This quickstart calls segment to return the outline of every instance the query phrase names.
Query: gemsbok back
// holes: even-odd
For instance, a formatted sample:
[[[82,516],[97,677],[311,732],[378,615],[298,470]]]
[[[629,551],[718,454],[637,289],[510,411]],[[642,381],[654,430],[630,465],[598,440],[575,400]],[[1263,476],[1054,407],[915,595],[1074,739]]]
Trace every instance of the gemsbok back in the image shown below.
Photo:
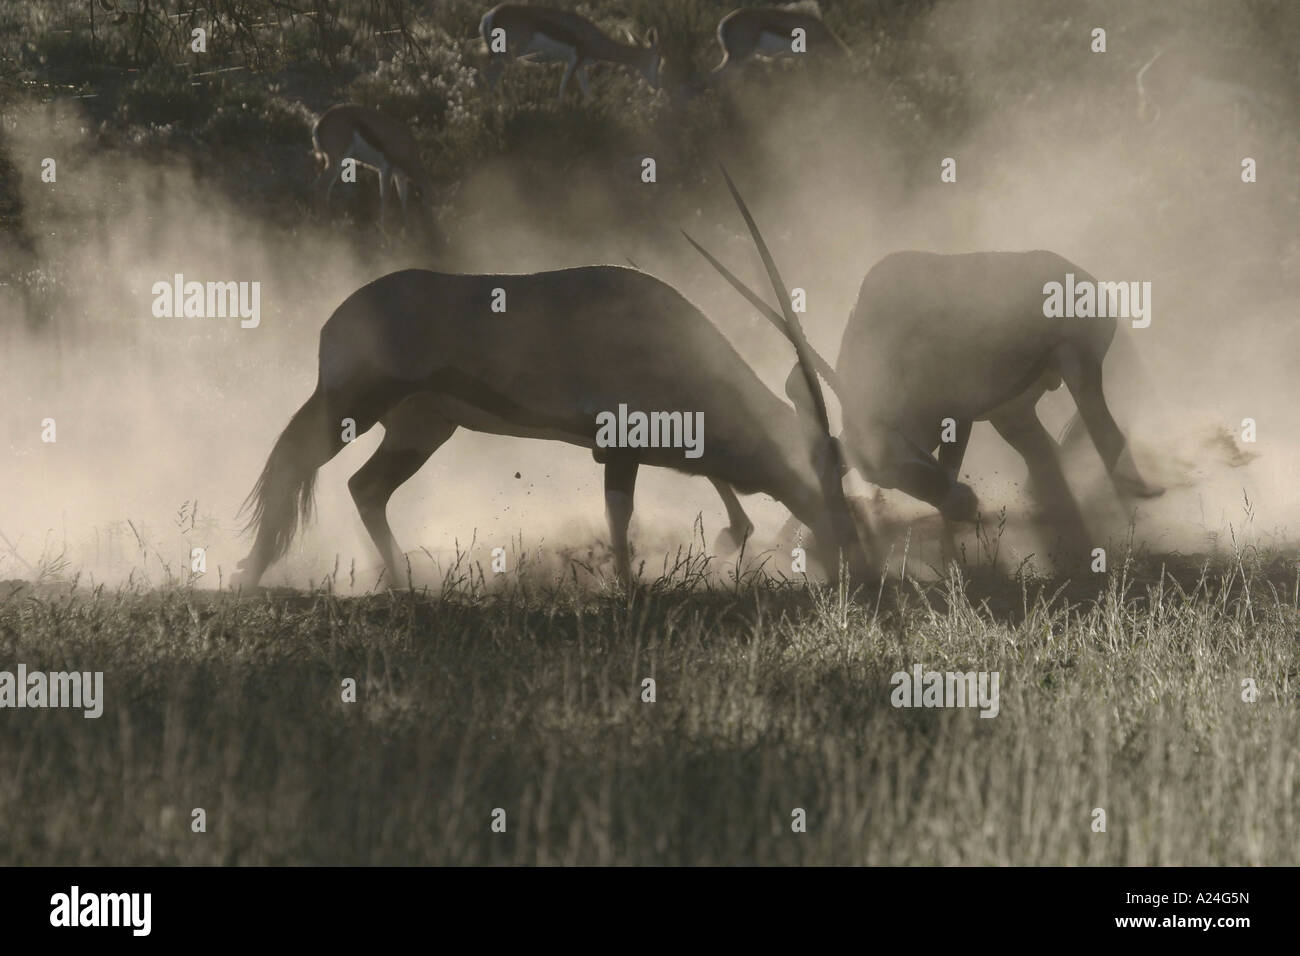
[[[719,491],[770,494],[815,532],[823,565],[835,575],[842,555],[852,576],[864,574],[868,564],[841,489],[841,450],[829,434],[823,399],[800,326],[786,305],[781,316],[805,376],[803,408],[793,408],[770,391],[707,318],[670,286],[641,271],[615,266],[592,266],[528,275],[453,275],[411,269],[384,276],[350,295],[320,331],[318,386],[281,433],[247,502],[257,536],[238,583],[255,586],[271,563],[284,554],[301,520],[310,516],[315,472],[344,447],[344,419],[351,419],[355,436],[382,422],[386,433],[377,451],[349,481],[352,496],[393,584],[403,580],[403,558],[386,519],[386,505],[394,490],[414,474],[458,427],[494,434],[557,440],[589,448],[604,467],[607,516],[619,577],[631,582],[628,532],[639,465],[657,465],[710,478]],[[694,415],[701,422],[699,455],[689,456],[672,441],[598,442],[598,420],[622,411]],[[789,303],[771,256],[741,203],[779,300]],[[504,301],[505,312],[492,311],[493,301]]]

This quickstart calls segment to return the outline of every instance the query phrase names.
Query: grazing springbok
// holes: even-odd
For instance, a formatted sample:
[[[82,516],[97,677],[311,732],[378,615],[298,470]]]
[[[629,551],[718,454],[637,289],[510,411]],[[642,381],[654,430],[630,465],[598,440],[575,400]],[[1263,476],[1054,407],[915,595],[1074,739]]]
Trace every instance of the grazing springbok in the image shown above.
[[[772,393],[704,315],[671,287],[647,274],[618,266],[591,266],[527,275],[453,275],[413,269],[389,274],[348,296],[320,331],[318,385],[278,438],[247,502],[257,534],[250,554],[241,562],[240,584],[255,586],[269,565],[286,551],[298,524],[310,514],[315,472],[343,448],[346,418],[357,436],[381,422],[386,432],[378,449],[348,483],[365,526],[382,557],[391,584],[405,579],[404,561],[386,519],[387,500],[460,427],[493,434],[557,440],[587,448],[603,466],[607,516],[619,577],[631,582],[628,534],[636,476],[641,463],[709,477],[719,489],[771,494],[816,534],[822,562],[834,575],[843,554],[856,578],[868,565],[842,493],[840,446],[830,438],[823,400],[802,331],[787,303],[780,318],[805,371],[802,408],[793,408]],[[661,414],[659,431],[615,447],[598,440],[600,417],[624,410]],[[945,487],[948,497],[973,511],[973,496],[927,454],[905,449]],[[672,415],[679,423],[692,414],[700,421],[701,452],[693,458],[672,442]],[[760,235],[741,205],[780,302],[790,302]]]
[[[115,0],[98,0],[98,4],[102,11],[112,15],[110,22],[116,26],[126,21],[128,13],[120,9]],[[93,18],[93,7],[91,11]]]
[[[717,28],[717,37],[722,50],[722,59],[710,76],[716,80],[755,54],[770,57],[804,55],[820,58],[842,59],[850,55],[848,49],[817,15],[794,7],[763,6],[739,8],[723,17]]]
[[[490,62],[484,74],[489,86],[495,86],[508,58],[563,62],[565,66],[558,97],[562,101],[570,79],[575,73],[584,99],[590,99],[587,69],[593,63],[602,61],[622,65],[639,73],[653,89],[658,89],[662,59],[657,49],[658,32],[652,27],[643,43],[639,44],[628,33],[629,43],[622,43],[609,37],[587,19],[571,12],[547,7],[515,4],[501,4],[488,11],[481,20],[480,32],[487,46]]]
[[[1079,554],[1088,540],[1085,525],[1061,468],[1057,446],[1040,421],[1034,408],[1043,394],[1065,383],[1077,405],[1078,413],[1118,493],[1125,498],[1158,496],[1163,490],[1143,480],[1103,396],[1102,362],[1116,331],[1115,317],[1057,319],[1044,317],[1044,287],[1073,273],[1076,284],[1096,281],[1080,267],[1049,251],[1018,253],[996,252],[949,255],[904,251],[887,256],[866,273],[846,328],[834,371],[817,355],[812,360],[840,397],[845,457],[871,482],[932,502],[943,486],[927,471],[889,466],[899,458],[879,452],[888,442],[902,440],[927,454],[935,449],[949,483],[955,484],[974,422],[987,420],[1027,462],[1032,489],[1072,553]],[[742,540],[753,528],[735,495],[720,489],[733,540]],[[698,244],[690,240],[738,291],[772,321],[776,313]],[[798,407],[803,386],[800,377],[791,376],[785,389]],[[944,419],[952,419],[953,441],[941,442]]]
[[[402,124],[375,110],[353,104],[331,106],[315,123],[312,134],[315,155],[322,168],[315,187],[327,209],[335,184],[340,180],[345,159],[372,169],[378,174],[380,198],[380,228],[385,226],[390,181],[395,188],[402,207],[404,225],[409,218],[412,186],[418,195],[414,199],[423,228],[433,236],[433,222],[428,206],[433,197],[432,182],[422,163],[416,141]]]

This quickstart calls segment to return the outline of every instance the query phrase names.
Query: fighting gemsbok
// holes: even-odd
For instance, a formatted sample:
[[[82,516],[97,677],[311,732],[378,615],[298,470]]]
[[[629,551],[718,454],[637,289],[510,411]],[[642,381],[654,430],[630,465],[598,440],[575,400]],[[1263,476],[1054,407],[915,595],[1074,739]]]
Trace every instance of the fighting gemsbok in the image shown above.
[[[1078,553],[1087,539],[1084,522],[1061,469],[1057,447],[1034,410],[1042,394],[1065,383],[1076,403],[1079,417],[1120,495],[1125,498],[1157,496],[1163,490],[1143,480],[1105,400],[1101,365],[1116,331],[1115,317],[1052,319],[1044,315],[1045,286],[1073,274],[1077,283],[1096,282],[1084,270],[1053,252],[994,252],[947,255],[908,251],[888,255],[866,273],[845,331],[834,371],[815,357],[842,402],[842,442],[848,458],[870,482],[931,502],[944,488],[929,472],[874,465],[898,461],[897,455],[882,455],[876,450],[901,440],[928,454],[938,447],[938,459],[951,483],[956,481],[974,421],[988,421],[1026,461],[1033,491],[1072,551]],[[775,323],[777,313],[692,240],[729,282]],[[752,527],[735,497],[722,491],[733,534],[742,536]],[[802,377],[791,375],[786,390],[798,406]],[[943,420],[952,419],[954,441],[942,443]]]
[[[387,275],[351,294],[320,331],[318,386],[282,432],[249,499],[256,536],[251,553],[240,563],[242,584],[255,585],[269,565],[285,552],[300,520],[310,515],[314,473],[344,447],[344,419],[351,419],[357,436],[380,422],[386,430],[378,450],[348,482],[357,508],[384,561],[391,584],[404,581],[404,562],[385,517],[388,498],[460,427],[494,434],[557,440],[589,448],[605,470],[605,494],[611,541],[621,579],[631,580],[627,535],[638,467],[648,463],[708,477],[721,492],[769,493],[812,529],[820,545],[823,564],[834,573],[841,553],[857,573],[867,565],[840,488],[840,449],[828,434],[823,400],[798,322],[786,306],[781,317],[805,372],[805,415],[773,395],[704,315],[667,284],[637,270],[613,266],[592,266],[528,275],[450,275],[412,269]],[[597,417],[622,405],[635,410],[681,410],[702,415],[706,436],[703,454],[692,459],[673,447],[597,447]],[[957,486],[931,457],[903,449],[918,460],[911,467],[934,473],[960,511],[974,502],[968,488]],[[789,302],[765,245],[744,211],[780,301]],[[506,312],[494,312],[490,304],[504,296]]]
[[[495,86],[508,58],[559,61],[566,64],[557,97],[562,101],[570,78],[576,74],[584,100],[591,99],[587,71],[592,63],[607,62],[622,65],[639,73],[652,88],[658,89],[662,60],[657,48],[657,31],[652,27],[643,43],[638,43],[628,34],[629,43],[622,43],[608,36],[589,20],[569,11],[540,6],[513,4],[500,4],[487,12],[480,22],[480,32],[486,44],[490,61],[484,76],[489,86]]]

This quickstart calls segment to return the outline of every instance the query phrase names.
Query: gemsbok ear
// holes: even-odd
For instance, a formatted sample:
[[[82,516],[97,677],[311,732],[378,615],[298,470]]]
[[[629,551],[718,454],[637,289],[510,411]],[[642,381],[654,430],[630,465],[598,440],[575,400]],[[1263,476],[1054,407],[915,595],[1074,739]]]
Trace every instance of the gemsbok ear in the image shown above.
[[[652,26],[647,32],[644,45],[648,48],[652,49],[658,46],[659,38],[657,28]]]
[[[804,377],[801,366],[796,362],[786,379],[784,389],[786,395],[801,416],[815,416],[815,408]]]

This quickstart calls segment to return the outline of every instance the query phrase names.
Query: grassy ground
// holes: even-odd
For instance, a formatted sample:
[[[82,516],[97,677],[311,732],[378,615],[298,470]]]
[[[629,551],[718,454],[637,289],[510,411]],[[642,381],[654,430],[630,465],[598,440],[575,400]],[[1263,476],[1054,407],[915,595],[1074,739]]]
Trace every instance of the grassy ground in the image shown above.
[[[834,864],[1295,864],[1297,860],[1297,581],[1294,561],[1250,553],[1231,559],[1145,558],[1113,571],[1102,584],[955,575],[945,583],[892,582],[846,602],[836,591],[750,580],[733,587],[700,588],[687,569],[627,597],[513,583],[489,590],[462,579],[438,594],[415,591],[342,599],[325,590],[238,596],[186,590],[88,592],[73,585],[17,586],[0,607],[0,659],[38,669],[104,670],[106,710],[97,722],[70,711],[11,710],[0,724],[0,853],[5,863]],[[1000,671],[1000,713],[988,720],[973,710],[892,708],[890,675],[918,663],[928,669]],[[207,833],[191,832],[192,808],[206,809]],[[341,681],[357,680],[357,703],[342,703]],[[795,807],[807,811],[807,833],[791,832]],[[1258,701],[1242,701],[1242,679],[1257,682]],[[643,678],[656,680],[656,702],[642,702]],[[491,832],[494,809],[506,810],[506,832]],[[1097,807],[1106,810],[1106,833],[1092,831]]]

